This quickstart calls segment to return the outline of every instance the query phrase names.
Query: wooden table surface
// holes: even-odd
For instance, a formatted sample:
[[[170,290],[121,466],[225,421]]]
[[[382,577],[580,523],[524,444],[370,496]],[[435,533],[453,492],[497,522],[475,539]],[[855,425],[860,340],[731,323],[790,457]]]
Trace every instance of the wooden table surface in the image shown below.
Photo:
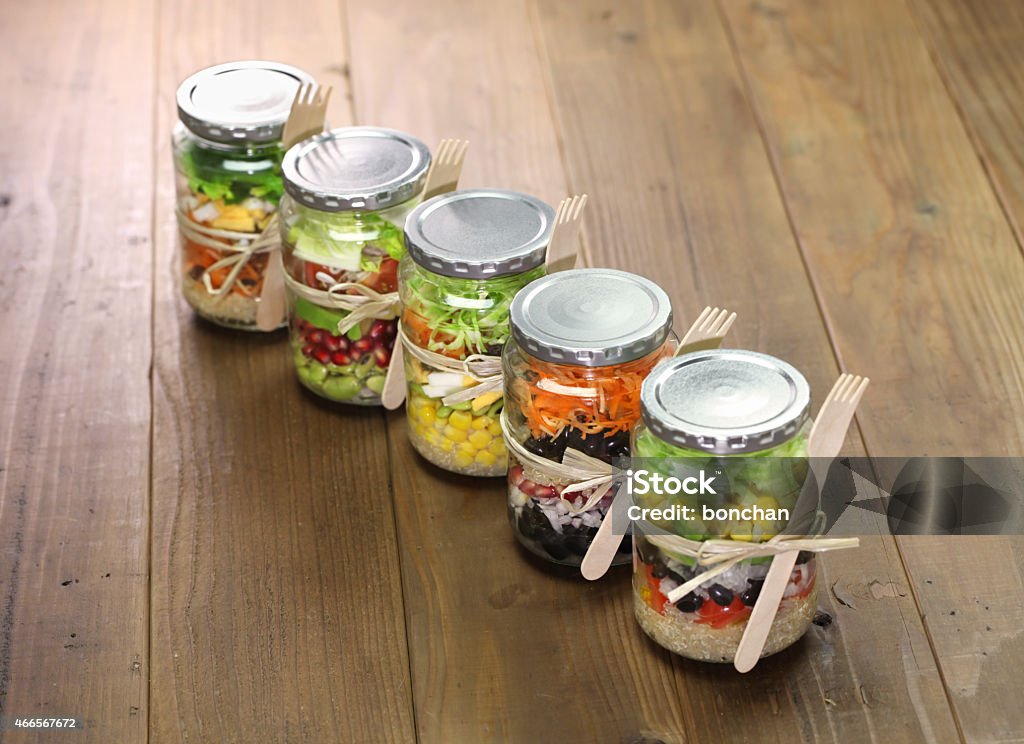
[[[674,657],[648,641],[632,618],[628,570],[591,585],[523,557],[506,523],[504,483],[446,475],[419,460],[405,438],[403,414],[333,408],[299,390],[283,334],[261,337],[221,331],[195,320],[177,290],[170,139],[176,84],[194,69],[233,58],[266,58],[298,64],[335,87],[330,124],[376,124],[407,130],[432,143],[451,135],[473,142],[462,184],[524,189],[553,203],[571,191],[592,196],[583,231],[588,262],[646,273],[668,289],[683,327],[706,303],[728,306],[741,316],[728,343],[780,355],[808,374],[817,405],[841,369],[873,378],[845,452],[874,455],[1021,455],[1024,450],[1024,138],[1024,5],[1018,0],[559,0],[221,1],[38,0],[5,4],[0,31],[0,242],[5,269],[0,274],[0,714],[77,715],[88,727],[78,734],[0,731],[2,742],[559,742],[1024,742],[1024,538],[889,537],[866,511],[862,548],[826,556],[820,606],[835,620],[747,675]]]

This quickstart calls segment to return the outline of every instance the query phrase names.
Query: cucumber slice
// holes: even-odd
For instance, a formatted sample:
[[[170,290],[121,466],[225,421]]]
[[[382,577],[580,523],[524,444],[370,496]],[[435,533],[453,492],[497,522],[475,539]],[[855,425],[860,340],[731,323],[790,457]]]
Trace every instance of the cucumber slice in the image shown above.
[[[302,297],[296,297],[294,309],[297,316],[317,328],[328,331],[336,336],[338,323],[344,315],[343,311],[336,310],[320,306]]]

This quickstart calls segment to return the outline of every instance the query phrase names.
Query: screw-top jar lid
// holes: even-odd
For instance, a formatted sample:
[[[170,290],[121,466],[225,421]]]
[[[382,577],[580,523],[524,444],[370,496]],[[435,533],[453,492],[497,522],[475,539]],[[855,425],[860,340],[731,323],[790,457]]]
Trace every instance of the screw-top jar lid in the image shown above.
[[[642,420],[657,437],[677,446],[721,454],[743,453],[767,449],[791,439],[809,418],[810,387],[800,372],[782,360],[757,352],[730,349],[695,352],[664,361],[657,366],[643,383],[641,395]]]
[[[394,206],[409,200],[422,190],[431,161],[429,149],[417,138],[396,130],[374,127],[346,127],[332,130],[295,145],[287,151],[282,164],[282,174],[286,191],[300,203],[320,211],[377,210]]]
[[[451,277],[481,279],[525,272],[543,264],[556,213],[550,206],[536,197],[512,191],[493,189],[469,189],[440,195],[426,201],[410,213],[405,226],[405,239],[409,254],[416,263],[432,272]]]
[[[670,298],[657,284],[641,276],[612,269],[578,269],[545,276],[530,283],[514,297],[510,310],[511,333],[517,344],[531,355],[545,361],[591,367],[616,365],[641,358],[661,347],[671,333],[672,311]]]
[[[311,75],[295,67],[268,61],[237,61],[209,67],[195,73],[182,82],[177,91],[177,104],[180,121],[191,131],[203,138],[225,143],[264,143],[279,140],[297,91],[301,84],[315,82]]]

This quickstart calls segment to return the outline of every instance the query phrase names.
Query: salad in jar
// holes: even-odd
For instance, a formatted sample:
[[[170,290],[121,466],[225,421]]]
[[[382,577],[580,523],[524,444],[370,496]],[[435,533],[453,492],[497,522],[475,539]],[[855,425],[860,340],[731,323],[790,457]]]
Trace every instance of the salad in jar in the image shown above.
[[[504,351],[505,435],[510,451],[508,477],[508,518],[517,538],[528,550],[552,562],[579,567],[616,494],[606,479],[587,486],[586,458],[597,460],[592,476],[608,470],[615,459],[630,456],[630,433],[640,417],[641,384],[657,363],[671,355],[675,349],[670,298],[654,282],[634,274],[606,269],[580,269],[551,275],[526,287],[511,304],[512,339]],[[613,563],[628,563],[631,547],[626,539]],[[574,454],[573,465],[564,462],[567,450]]]
[[[281,133],[298,86],[313,79],[299,69],[275,63],[246,61],[219,65],[197,72],[182,83],[177,94],[179,118],[172,140],[176,176],[177,212],[180,240],[182,290],[184,297],[199,315],[222,326],[257,331],[256,314],[270,252],[277,249],[277,235],[264,235],[283,193]]]
[[[408,214],[418,202],[430,163],[429,151],[419,140],[400,132],[378,128],[356,127],[333,130],[291,148],[284,161],[285,195],[281,208],[281,237],[289,311],[290,342],[299,382],[316,394],[333,401],[365,405],[379,405],[398,332],[398,266],[405,252],[402,227]]]
[[[807,504],[807,446],[810,394],[805,378],[791,365],[767,355],[747,351],[717,350],[687,354],[661,364],[647,380],[641,393],[642,419],[634,429],[632,467],[679,478],[700,472],[714,478],[713,493],[688,493],[650,490],[646,495],[633,495],[633,504],[649,514],[668,516],[634,520],[634,610],[641,628],[658,644],[687,658],[715,662],[732,662],[772,560],[771,556],[740,558],[702,582],[698,579],[710,569],[697,558],[702,542],[713,539],[754,546],[781,533],[815,512],[816,503]],[[790,646],[805,633],[815,613],[817,585],[814,553],[800,552],[763,651],[766,656]],[[669,598],[680,586],[695,582],[695,588],[673,601]]]
[[[500,354],[509,337],[509,309],[517,291],[544,274],[544,255],[555,213],[546,203],[527,195],[492,189],[455,191],[429,200],[412,212],[406,225],[407,256],[402,261],[399,277],[402,304],[401,333],[403,338],[407,389],[406,404],[410,439],[415,449],[430,462],[452,472],[482,476],[504,476],[508,464],[499,421],[503,404]]]

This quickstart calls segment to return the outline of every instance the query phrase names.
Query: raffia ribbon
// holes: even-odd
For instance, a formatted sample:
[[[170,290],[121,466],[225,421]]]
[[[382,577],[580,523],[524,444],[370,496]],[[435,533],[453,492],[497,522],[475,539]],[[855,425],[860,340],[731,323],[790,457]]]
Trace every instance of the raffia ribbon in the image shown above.
[[[695,558],[698,565],[711,567],[668,593],[667,597],[670,602],[674,603],[704,583],[727,571],[738,563],[754,558],[773,556],[792,551],[825,552],[859,546],[859,538],[830,538],[819,536],[806,536],[791,534],[779,534],[762,543],[756,543],[724,539],[711,539],[704,541],[696,541],[675,535],[651,534],[645,530],[644,537],[661,549]]]
[[[319,306],[345,311],[346,315],[339,320],[337,327],[338,335],[342,335],[363,321],[369,319],[380,319],[385,320],[397,317],[400,309],[398,292],[380,293],[364,285],[353,282],[340,282],[332,284],[328,289],[322,290],[309,287],[297,281],[285,272],[285,285],[294,293]],[[334,278],[323,272],[318,272],[315,277],[325,283],[333,282]]]
[[[506,446],[517,459],[526,463],[552,481],[569,480],[574,481],[561,490],[560,498],[572,514],[579,514],[593,509],[607,493],[613,484],[613,469],[610,464],[572,448],[567,448],[560,463],[539,456],[526,450],[511,434],[504,409],[499,418]],[[567,494],[580,493],[592,488],[595,489],[583,504],[577,508],[566,498]]]
[[[457,360],[431,351],[418,346],[411,341],[399,324],[399,342],[403,344],[405,352],[412,355],[425,365],[448,372],[461,374],[472,379],[477,383],[442,398],[442,403],[449,406],[472,400],[488,392],[501,391],[503,383],[500,357],[481,354],[470,355],[464,360]]]
[[[177,222],[182,235],[189,241],[215,249],[228,254],[204,270],[201,280],[210,295],[216,297],[226,294],[233,286],[239,274],[254,254],[264,252],[268,253],[279,249],[278,212],[273,213],[267,224],[258,236],[251,233],[218,229],[206,226],[192,220],[180,205],[176,209]],[[227,267],[233,267],[219,288],[213,288],[210,275],[214,272]]]

